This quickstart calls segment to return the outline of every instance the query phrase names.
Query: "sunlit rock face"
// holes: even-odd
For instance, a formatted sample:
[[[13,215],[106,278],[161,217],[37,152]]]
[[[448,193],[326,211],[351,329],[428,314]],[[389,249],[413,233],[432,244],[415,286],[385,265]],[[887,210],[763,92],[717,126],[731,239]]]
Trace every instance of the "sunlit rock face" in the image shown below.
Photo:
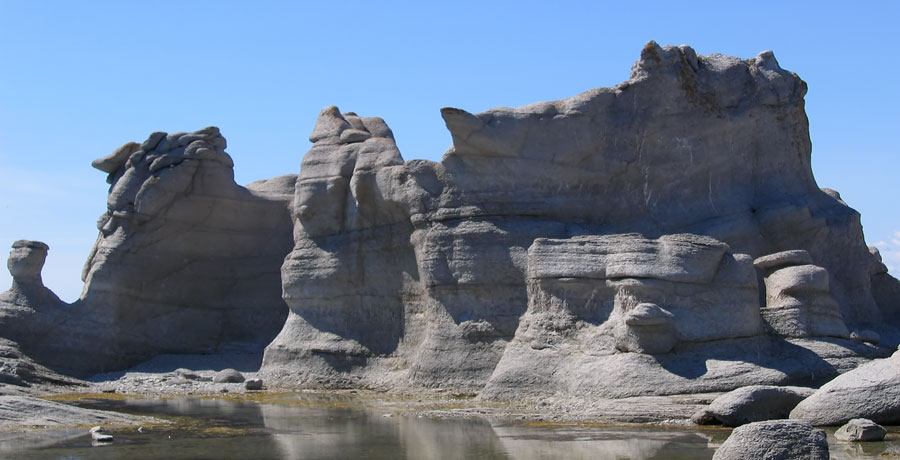
[[[314,144],[304,158],[293,203],[294,247],[282,268],[284,297],[291,310],[284,328],[267,350],[262,370],[272,378],[303,385],[425,386],[467,388],[495,399],[529,387],[539,394],[622,396],[727,389],[750,383],[781,383],[801,376],[833,374],[850,366],[849,360],[879,352],[857,343],[844,348],[816,340],[822,336],[847,337],[847,328],[884,326],[882,314],[897,302],[872,298],[872,276],[884,277],[864,243],[858,215],[833,192],[820,190],[812,177],[804,81],[780,67],[770,51],[748,60],[719,55],[699,56],[689,47],[661,47],[651,42],[644,48],[629,80],[615,87],[594,89],[572,98],[474,114],[448,107],[441,111],[454,143],[439,163],[419,160],[404,162],[384,121],[330,108],[323,110],[309,139]],[[790,250],[805,250],[817,281],[793,283],[808,288],[797,305],[828,320],[787,335],[765,323],[761,310],[767,307],[767,272],[752,266],[754,258]],[[762,357],[797,354],[790,366]],[[605,262],[622,256],[621,264]]]
[[[864,243],[859,216],[832,190],[820,190],[812,177],[804,81],[780,67],[770,51],[748,60],[719,55],[699,56],[689,47],[661,47],[651,42],[643,50],[627,82],[560,100],[474,114],[448,107],[441,111],[454,143],[439,162],[403,159],[385,121],[329,107],[320,113],[299,173],[238,187],[224,137],[213,126],[191,133],[153,133],[142,144],[128,143],[92,165],[109,175],[110,190],[97,241],[84,268],[84,293],[74,305],[63,304],[40,280],[45,244],[17,241],[9,260],[14,285],[0,296],[0,334],[13,354],[74,375],[123,368],[160,353],[219,353],[265,351],[261,376],[274,385],[385,388],[449,387],[488,399],[624,397],[728,390],[750,384],[816,383],[897,347],[900,286]]]

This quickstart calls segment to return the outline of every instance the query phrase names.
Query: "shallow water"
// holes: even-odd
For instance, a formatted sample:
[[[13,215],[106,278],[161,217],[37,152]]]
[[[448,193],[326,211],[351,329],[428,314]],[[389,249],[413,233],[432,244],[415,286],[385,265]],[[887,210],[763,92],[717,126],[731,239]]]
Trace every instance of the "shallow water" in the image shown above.
[[[0,457],[23,459],[423,459],[665,459],[709,459],[729,434],[727,430],[698,430],[651,427],[626,427],[559,425],[538,426],[505,422],[501,423],[475,418],[430,418],[411,415],[391,415],[360,408],[344,399],[298,397],[276,403],[239,402],[220,399],[182,398],[167,400],[136,399],[86,402],[78,405],[169,418],[177,422],[170,427],[148,427],[141,432],[133,428],[111,431],[116,440],[111,445],[93,446],[86,430],[61,433],[55,438],[29,439],[30,444],[0,443]],[[832,458],[900,458],[900,432],[892,431],[890,443],[872,443],[861,447],[838,443],[832,446]]]

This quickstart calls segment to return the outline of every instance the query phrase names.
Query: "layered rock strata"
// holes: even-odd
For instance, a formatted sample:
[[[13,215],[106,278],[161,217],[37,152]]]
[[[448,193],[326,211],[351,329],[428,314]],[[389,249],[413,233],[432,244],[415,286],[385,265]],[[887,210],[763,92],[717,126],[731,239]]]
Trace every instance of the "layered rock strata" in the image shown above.
[[[328,107],[319,114],[299,175],[236,186],[225,141],[216,127],[189,133],[153,133],[143,144],[129,143],[93,165],[109,174],[110,192],[98,239],[84,270],[85,287],[80,301],[66,306],[41,285],[29,263],[10,262],[19,273],[0,310],[6,329],[38,327],[52,342],[10,336],[24,354],[52,367],[80,374],[123,367],[159,353],[210,353],[266,349],[261,376],[279,386],[449,387],[493,399],[622,397],[730,390],[750,384],[814,383],[855,367],[897,345],[898,284],[864,243],[859,217],[834,191],[819,189],[812,175],[804,81],[780,67],[770,51],[748,60],[719,55],[699,56],[689,46],[661,47],[651,42],[644,48],[627,81],[612,88],[598,88],[567,99],[474,114],[450,107],[441,111],[454,143],[440,161],[404,160],[385,121]],[[37,262],[42,248],[34,243],[21,256]]]
[[[838,305],[830,296],[828,271],[823,268],[812,264],[812,260],[808,252],[803,250],[795,250],[776,253],[755,259],[754,264],[764,277],[765,293],[765,308],[761,310],[763,319],[769,329],[775,334],[786,337],[830,336],[847,338],[851,336],[845,324]]]
[[[753,383],[782,384],[789,381],[827,378],[885,350],[846,340],[849,329],[878,328],[892,301],[873,298],[873,276],[881,274],[863,239],[858,215],[832,191],[818,189],[810,168],[810,145],[803,98],[807,84],[779,66],[770,51],[747,61],[721,55],[699,56],[689,47],[662,47],[649,43],[627,81],[615,87],[595,89],[569,99],[473,114],[450,107],[441,111],[454,143],[440,162],[402,160],[385,122],[329,107],[320,114],[300,174],[293,207],[295,244],[283,267],[283,288],[291,311],[284,329],[266,351],[263,373],[298,385],[431,386],[467,388],[491,399],[514,394],[611,397],[729,389]],[[804,262],[774,275],[753,266],[753,259],[786,251],[805,254]],[[788,293],[806,322],[787,332],[768,314],[781,308]]]

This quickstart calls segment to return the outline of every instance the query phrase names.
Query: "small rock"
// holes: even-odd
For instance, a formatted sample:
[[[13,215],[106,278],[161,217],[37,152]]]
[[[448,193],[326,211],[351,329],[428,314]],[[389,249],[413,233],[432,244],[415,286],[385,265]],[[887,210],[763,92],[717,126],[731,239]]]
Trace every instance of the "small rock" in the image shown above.
[[[244,376],[239,372],[234,369],[225,369],[218,372],[213,379],[213,383],[241,383],[245,381]]]
[[[734,430],[729,437],[714,454],[713,460],[736,460],[751,459],[784,460],[802,459],[809,460],[825,460],[830,459],[826,435],[823,431],[815,429],[807,422],[796,420],[773,420],[742,425]]]
[[[340,135],[340,143],[352,143],[361,142],[372,137],[369,133],[361,130],[355,129],[345,129]]]
[[[698,411],[691,416],[691,420],[694,424],[699,425],[713,425],[722,423],[718,419],[713,412],[711,412],[707,407]]]
[[[860,418],[851,420],[840,428],[835,433],[835,438],[845,441],[856,442],[861,442],[880,441],[884,439],[887,433],[885,428],[868,419]]]
[[[263,389],[263,381],[260,379],[248,379],[245,383],[245,390],[257,391]]]
[[[104,429],[100,426],[95,426],[89,430],[92,440],[97,443],[109,443],[113,441],[113,436],[106,434]]]

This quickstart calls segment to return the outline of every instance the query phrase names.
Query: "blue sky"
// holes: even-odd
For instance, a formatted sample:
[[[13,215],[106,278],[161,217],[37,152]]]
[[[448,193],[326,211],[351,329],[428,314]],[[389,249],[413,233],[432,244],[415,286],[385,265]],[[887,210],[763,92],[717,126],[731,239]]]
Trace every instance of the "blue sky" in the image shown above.
[[[749,58],[770,48],[784,68],[797,72],[809,85],[807,104],[813,144],[813,169],[820,186],[837,189],[851,206],[861,212],[867,242],[879,246],[893,274],[900,271],[900,212],[898,73],[895,36],[900,2],[641,2],[505,2],[321,2],[135,1],[85,2],[0,0],[0,245],[19,239],[39,239],[52,246],[44,274],[45,283],[68,301],[76,299],[81,289],[80,272],[97,232],[94,224],[106,206],[106,176],[89,165],[127,141],[142,141],[152,131],[192,131],[210,125],[219,126],[228,141],[238,184],[298,171],[318,110],[331,104],[367,116],[381,116],[391,125],[405,159],[438,159],[451,143],[438,109],[452,105],[472,112],[568,97],[597,86],[611,86],[625,80],[645,41],[691,45],[701,54],[720,53]],[[0,290],[10,283],[8,273],[0,269]]]

